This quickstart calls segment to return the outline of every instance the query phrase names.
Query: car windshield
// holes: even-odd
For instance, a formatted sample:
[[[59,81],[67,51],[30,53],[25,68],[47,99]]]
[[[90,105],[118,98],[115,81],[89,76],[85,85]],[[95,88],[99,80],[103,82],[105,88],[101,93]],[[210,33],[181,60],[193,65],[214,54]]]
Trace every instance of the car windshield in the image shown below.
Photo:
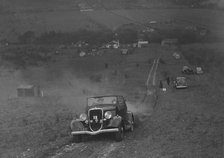
[[[117,97],[111,96],[109,97],[98,97],[88,98],[87,101],[87,105],[90,106],[98,105],[103,104],[116,104],[117,102]]]
[[[177,83],[181,85],[181,84],[185,84],[186,82],[186,78],[180,77],[181,78],[177,78]]]

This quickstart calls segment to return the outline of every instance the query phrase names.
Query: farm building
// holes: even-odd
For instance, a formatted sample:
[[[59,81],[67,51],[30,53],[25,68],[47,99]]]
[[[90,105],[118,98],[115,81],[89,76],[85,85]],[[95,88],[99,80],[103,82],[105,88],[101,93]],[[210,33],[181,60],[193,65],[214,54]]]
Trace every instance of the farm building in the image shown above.
[[[40,87],[39,86],[31,85],[22,85],[17,88],[17,93],[18,97],[38,97],[43,96],[43,94],[40,90]]]
[[[161,44],[162,46],[166,46],[177,45],[178,43],[178,39],[174,38],[172,39],[166,39],[162,40]]]

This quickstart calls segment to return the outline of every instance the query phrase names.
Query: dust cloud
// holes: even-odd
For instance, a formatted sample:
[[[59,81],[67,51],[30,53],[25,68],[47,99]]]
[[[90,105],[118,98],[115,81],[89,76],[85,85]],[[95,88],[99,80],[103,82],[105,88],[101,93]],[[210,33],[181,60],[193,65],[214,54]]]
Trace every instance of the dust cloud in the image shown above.
[[[21,85],[36,85],[40,86],[40,87],[43,92],[44,96],[43,100],[47,101],[51,104],[59,105],[64,106],[75,112],[79,113],[85,109],[86,102],[86,98],[92,96],[105,94],[105,89],[99,87],[99,85],[89,80],[88,76],[84,77],[78,77],[70,71],[59,69],[53,69],[49,67],[30,67],[24,70],[11,70],[7,68],[2,68],[0,72],[1,77],[0,78],[0,84],[1,94],[0,100],[6,100],[14,98],[17,98],[17,88]],[[54,105],[49,105],[52,106]]]
[[[49,65],[47,66],[31,67],[21,70],[15,70],[11,71],[5,68],[1,70],[0,86],[1,90],[1,99],[8,99],[17,97],[17,88],[21,85],[39,85],[44,95],[44,99],[39,99],[38,105],[39,104],[49,105],[49,108],[58,107],[63,107],[70,110],[75,113],[79,113],[85,111],[86,101],[87,97],[102,95],[118,94],[122,94],[125,92],[114,91],[110,88],[116,83],[111,83],[115,81],[106,80],[108,74],[103,73],[104,75],[105,81],[97,82],[92,81],[90,78],[91,75],[86,73],[82,76],[80,76],[75,72],[71,69]],[[128,109],[136,114],[150,113],[151,106],[141,102],[141,99],[137,99],[131,102],[127,101]]]
[[[136,102],[131,102],[127,101],[127,104],[128,110],[132,112],[136,115],[151,115],[153,109],[151,103],[144,103],[140,101]]]
[[[9,68],[1,68],[0,71],[0,90],[1,88],[0,95],[0,100],[3,101],[7,100],[8,99],[13,98],[17,96],[16,92],[16,88],[20,85],[25,84],[25,82],[20,71],[15,71]]]
[[[91,96],[98,95],[103,95],[105,92],[105,90],[101,88],[95,83],[89,80],[88,76],[84,77],[78,77],[70,71],[68,70],[60,70],[56,71],[51,69],[40,69],[39,67],[39,74],[38,71],[31,71],[30,74],[31,74],[29,80],[39,85],[42,87],[44,94],[45,97],[55,97],[57,100],[57,104],[65,105],[78,113],[84,110],[86,105],[86,98]]]

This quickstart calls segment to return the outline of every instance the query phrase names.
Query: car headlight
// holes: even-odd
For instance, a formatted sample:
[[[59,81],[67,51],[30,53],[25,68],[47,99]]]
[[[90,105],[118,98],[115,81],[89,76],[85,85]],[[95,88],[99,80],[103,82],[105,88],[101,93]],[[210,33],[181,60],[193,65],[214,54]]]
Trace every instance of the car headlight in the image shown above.
[[[87,115],[85,113],[81,113],[83,114],[80,114],[80,119],[83,121],[87,120]]]
[[[117,102],[118,101],[114,100],[113,99],[112,104],[116,104]]]
[[[107,111],[104,115],[106,119],[110,119],[112,117],[112,113],[109,111]]]

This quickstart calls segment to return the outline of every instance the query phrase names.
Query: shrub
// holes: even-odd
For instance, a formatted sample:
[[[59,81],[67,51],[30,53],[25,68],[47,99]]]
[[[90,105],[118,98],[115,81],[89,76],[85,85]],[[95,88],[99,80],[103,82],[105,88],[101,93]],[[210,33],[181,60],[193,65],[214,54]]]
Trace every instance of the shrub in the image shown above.
[[[26,44],[33,43],[35,41],[36,37],[34,32],[32,31],[28,31],[18,37],[18,39],[19,43]]]

